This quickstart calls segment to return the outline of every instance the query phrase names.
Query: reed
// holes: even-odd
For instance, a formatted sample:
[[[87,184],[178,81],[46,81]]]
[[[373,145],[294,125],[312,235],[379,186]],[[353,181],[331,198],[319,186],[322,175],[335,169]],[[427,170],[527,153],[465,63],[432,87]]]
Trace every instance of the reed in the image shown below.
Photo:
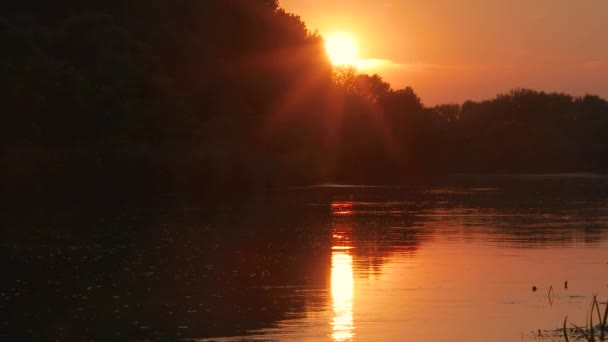
[[[567,320],[568,316],[566,316],[563,323],[563,329],[564,337],[566,342],[570,342],[569,341],[567,330]]]
[[[597,333],[598,342],[606,342],[606,332],[608,332],[608,327],[607,323],[608,317],[608,301],[605,306],[603,317],[601,313],[600,304],[597,299],[597,294],[594,294],[591,306],[586,317],[586,327],[581,327],[571,323],[574,328],[574,331],[578,332],[587,342],[596,342],[596,331]],[[569,342],[569,338],[567,326],[567,321],[568,317],[566,316],[563,323],[563,333],[566,342]],[[597,317],[598,321],[597,325],[594,324],[594,313]]]

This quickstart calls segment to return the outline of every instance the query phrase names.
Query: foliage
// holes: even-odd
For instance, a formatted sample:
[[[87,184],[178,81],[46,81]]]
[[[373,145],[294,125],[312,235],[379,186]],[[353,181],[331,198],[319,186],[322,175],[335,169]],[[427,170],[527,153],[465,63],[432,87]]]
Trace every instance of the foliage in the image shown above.
[[[377,183],[402,181],[450,171],[499,172],[593,171],[608,170],[608,102],[597,96],[574,97],[519,88],[486,101],[425,107],[413,88],[393,89],[379,76],[358,73],[355,69],[331,67],[318,33],[309,31],[300,18],[281,9],[276,0],[143,1],[139,0],[87,1],[6,0],[0,6],[0,36],[4,45],[0,59],[0,94],[2,161],[13,170],[4,170],[3,179],[21,191],[30,184],[42,183],[99,185],[99,189],[124,191],[123,184],[141,183],[146,190],[155,185],[167,190],[253,187],[329,181]],[[33,160],[13,157],[23,150]]]

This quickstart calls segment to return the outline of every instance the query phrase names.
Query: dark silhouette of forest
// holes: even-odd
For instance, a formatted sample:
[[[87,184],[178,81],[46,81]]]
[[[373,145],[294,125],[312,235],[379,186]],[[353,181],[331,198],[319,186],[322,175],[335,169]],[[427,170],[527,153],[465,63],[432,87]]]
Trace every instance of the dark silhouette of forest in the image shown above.
[[[80,1],[4,0],[0,5],[0,88],[2,182],[4,191],[14,197],[102,195],[202,193],[230,189],[254,189],[321,182],[374,183],[412,182],[451,172],[547,172],[602,171],[608,170],[608,101],[594,95],[578,97],[518,88],[487,101],[426,107],[412,88],[393,89],[377,75],[360,74],[351,69],[331,67],[324,50],[322,36],[309,30],[298,16],[284,12],[276,0],[150,0]]]

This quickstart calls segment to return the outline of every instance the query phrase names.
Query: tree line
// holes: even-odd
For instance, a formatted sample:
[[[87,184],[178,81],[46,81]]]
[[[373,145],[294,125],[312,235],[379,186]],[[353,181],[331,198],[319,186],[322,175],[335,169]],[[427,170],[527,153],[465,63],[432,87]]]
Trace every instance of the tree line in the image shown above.
[[[17,191],[34,183],[40,193],[54,193],[72,187],[86,191],[112,189],[119,191],[203,191],[214,188],[262,188],[290,184],[307,184],[320,182],[397,183],[452,172],[543,172],[600,171],[608,169],[608,101],[595,95],[579,97],[518,88],[487,101],[426,107],[412,88],[394,89],[377,75],[366,75],[349,68],[331,66],[325,53],[323,37],[309,30],[300,18],[281,9],[277,0],[148,0],[80,1],[4,0],[0,6],[0,80],[1,141],[4,186]]]

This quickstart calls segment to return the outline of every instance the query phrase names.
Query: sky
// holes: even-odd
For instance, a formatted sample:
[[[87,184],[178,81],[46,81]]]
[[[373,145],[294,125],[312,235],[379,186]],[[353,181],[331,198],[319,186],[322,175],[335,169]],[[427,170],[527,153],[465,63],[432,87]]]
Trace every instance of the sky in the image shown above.
[[[514,88],[530,88],[538,90],[564,92],[576,95],[593,94],[608,98],[608,0],[331,0],[279,0],[285,10],[299,15],[311,31],[317,30],[324,36],[336,32],[344,32],[353,36],[359,46],[360,58],[383,61],[362,71],[368,73],[377,73],[395,88],[413,87],[426,105],[488,99]]]

